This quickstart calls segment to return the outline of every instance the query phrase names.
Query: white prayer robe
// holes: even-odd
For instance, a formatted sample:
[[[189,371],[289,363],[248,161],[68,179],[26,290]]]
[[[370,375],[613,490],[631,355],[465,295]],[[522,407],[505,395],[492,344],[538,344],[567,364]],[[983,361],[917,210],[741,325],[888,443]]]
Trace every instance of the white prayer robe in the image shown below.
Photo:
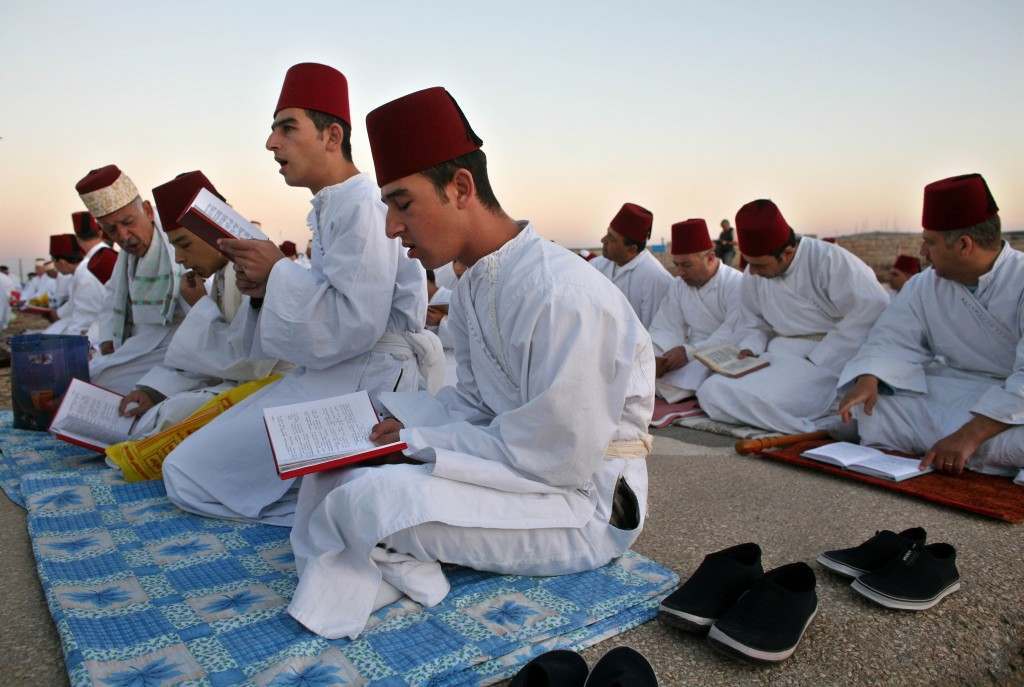
[[[152,408],[136,423],[132,437],[149,436],[185,419],[214,396],[241,383],[263,378],[272,373],[290,369],[290,364],[282,364],[277,359],[251,357],[257,319],[235,315],[250,309],[250,298],[236,292],[234,268],[230,264],[215,274],[211,282],[211,290],[194,304],[170,341],[163,363],[154,367],[139,380],[137,386],[151,388],[167,398]]]
[[[11,313],[10,304],[10,295],[13,290],[18,290],[18,284],[10,275],[0,272],[0,329],[5,328],[9,322]]]
[[[740,314],[742,272],[720,262],[716,272],[709,281],[700,287],[689,286],[682,278],[675,278],[649,328],[656,355],[663,355],[669,350],[682,346],[691,360],[683,368],[694,373],[695,380],[704,377],[709,372],[703,364],[691,358],[696,351],[709,346],[730,342]],[[670,402],[675,402],[688,396],[696,388],[683,390],[660,379],[657,385],[659,395]]]
[[[701,407],[712,419],[728,423],[749,425],[783,433],[809,432],[835,424],[837,404],[836,383],[845,363],[854,356],[870,329],[889,301],[872,270],[855,255],[833,244],[803,236],[799,242],[795,257],[784,275],[771,279],[744,273],[742,288],[742,311],[734,338],[737,347],[764,355],[770,366],[735,380],[715,374],[702,384],[697,395]]]
[[[264,408],[333,397],[364,389],[375,399],[378,392],[419,388],[418,364],[406,341],[412,332],[422,334],[426,315],[425,272],[417,261],[409,259],[399,242],[385,236],[386,206],[380,201],[379,188],[363,173],[323,189],[314,196],[308,222],[313,232],[312,268],[308,270],[288,259],[278,261],[271,271],[261,309],[245,306],[235,317],[256,318],[256,334],[251,356],[284,359],[298,366],[282,379],[248,397],[184,440],[164,461],[163,474],[169,498],[183,509],[203,515],[291,526],[295,507],[294,480],[281,480],[276,471],[262,416]]]
[[[399,434],[409,447],[406,454],[426,462],[422,465],[397,465],[322,472],[304,477],[292,540],[301,577],[288,611],[308,628],[326,637],[358,636],[373,608],[395,598],[394,588],[426,606],[438,603],[449,591],[438,561],[508,574],[555,575],[596,568],[625,552],[640,533],[647,504],[647,427],[653,411],[654,363],[650,338],[622,294],[570,252],[541,238],[526,224],[518,236],[468,269],[457,284],[450,312],[458,363],[458,387],[444,387],[434,398],[426,394],[384,394],[384,403],[400,402],[405,411],[393,411],[407,426]],[[636,508],[628,530],[609,524],[616,485],[621,497]],[[633,445],[617,453],[616,445]]]
[[[99,344],[99,323],[107,302],[107,292],[105,286],[88,268],[89,260],[105,246],[101,241],[91,248],[80,263],[76,267],[72,277],[68,300],[57,309],[59,319],[43,331],[48,334],[86,335],[90,337],[90,343],[94,345]]]
[[[874,375],[895,393],[880,394],[872,415],[865,415],[861,406],[855,412],[862,443],[921,455],[978,414],[1014,426],[983,443],[967,466],[985,472],[1009,474],[1024,466],[1024,254],[1005,244],[991,270],[980,278],[975,293],[960,283],[939,277],[932,268],[910,278],[871,330],[867,340],[854,359],[846,365],[838,382],[841,387],[851,384],[862,374]]]
[[[672,285],[673,277],[650,251],[645,249],[627,264],[620,266],[600,255],[588,263],[606,276],[610,280],[625,294],[644,326],[649,328],[666,294]]]
[[[56,307],[58,298],[58,283],[56,278],[44,273],[30,280],[23,291],[21,298],[27,304],[29,300],[36,298],[45,293],[48,298],[49,307]]]
[[[112,354],[94,356],[90,361],[90,375],[92,383],[122,394],[128,394],[149,370],[162,363],[168,346],[177,327],[190,308],[180,295],[176,295],[176,311],[172,322],[168,324],[133,323],[131,333]],[[122,250],[118,254],[112,276],[105,286],[107,296],[99,326],[99,343],[113,340],[114,285],[123,260],[128,263],[127,271],[129,283],[126,293],[130,293],[130,285],[134,278],[138,258]],[[154,225],[152,241],[165,241],[165,249],[173,254],[173,248],[159,225]],[[174,264],[173,269],[183,271],[180,265]],[[129,301],[124,306],[126,313],[131,306]]]

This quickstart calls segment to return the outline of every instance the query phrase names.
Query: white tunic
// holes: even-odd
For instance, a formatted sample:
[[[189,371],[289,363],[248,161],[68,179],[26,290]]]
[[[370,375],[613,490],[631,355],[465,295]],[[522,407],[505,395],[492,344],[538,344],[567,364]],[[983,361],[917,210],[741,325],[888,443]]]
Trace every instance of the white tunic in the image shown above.
[[[1024,465],[1024,254],[1005,244],[991,270],[980,278],[975,290],[939,276],[932,268],[910,278],[877,322],[855,358],[845,366],[838,385],[848,385],[864,374],[874,375],[895,394],[882,393],[872,415],[864,415],[862,406],[855,411],[863,443],[921,455],[978,414],[1014,426],[984,443],[969,463],[971,468],[988,472],[1009,472]]]
[[[49,307],[56,307],[58,296],[58,282],[56,278],[52,277],[44,273],[30,280],[23,291],[21,297],[26,303],[30,300],[38,297],[45,293],[48,298]]]
[[[720,262],[717,270],[709,281],[700,287],[689,286],[682,278],[675,278],[649,328],[656,356],[682,345],[690,359],[696,350],[732,341],[733,332],[740,317],[742,273]],[[683,368],[659,379],[657,383],[658,395],[673,403],[692,395],[710,372],[703,364],[696,360],[690,360]]]
[[[810,432],[833,423],[836,406],[836,382],[844,364],[854,355],[889,299],[870,268],[853,254],[833,244],[805,237],[800,240],[794,259],[784,274],[772,280],[744,273],[742,288],[742,310],[735,336],[735,345],[765,356],[771,366],[735,380],[715,374],[702,385],[697,395],[702,409],[713,419],[786,433]]]
[[[92,383],[124,395],[134,389],[139,379],[155,366],[162,362],[168,345],[177,327],[189,309],[187,303],[177,294],[174,318],[172,324],[133,323],[131,333],[112,354],[94,356],[90,362],[90,375]],[[130,293],[138,258],[122,250],[118,254],[112,276],[105,286],[106,299],[99,325],[99,343],[113,340],[114,285],[123,262],[127,262],[129,288],[125,289],[126,294]],[[152,241],[165,241],[165,250],[173,252],[165,233],[155,224]],[[125,312],[131,312],[130,298],[126,297],[126,302],[122,307]],[[181,265],[174,264],[174,269],[181,271]]]
[[[88,268],[89,260],[105,246],[100,242],[91,248],[73,272],[69,298],[57,311],[59,319],[43,331],[48,334],[89,335],[92,345],[99,344],[99,322],[108,299],[105,286]]]
[[[645,327],[650,327],[655,315],[672,283],[673,277],[650,251],[645,249],[626,265],[620,266],[602,256],[597,257],[589,263],[615,284],[626,296]]]
[[[402,337],[423,330],[426,314],[425,272],[417,261],[409,260],[398,241],[387,238],[385,231],[386,206],[380,201],[378,186],[363,173],[322,190],[313,197],[309,223],[313,233],[312,268],[308,270],[289,260],[278,260],[269,276],[265,298],[259,311],[248,305],[235,317],[257,318],[252,357],[284,359],[298,366],[279,381],[253,394],[186,439],[168,457],[162,467],[169,498],[183,509],[205,515],[264,522],[283,526],[291,526],[296,505],[291,480],[281,481],[275,469],[263,421],[262,408],[320,399],[366,389],[374,399],[380,391],[418,389],[418,366]]]
[[[625,298],[569,251],[546,241],[526,225],[518,236],[471,267],[458,282],[450,310],[458,363],[458,387],[445,387],[433,398],[425,394],[389,394],[383,399],[407,426],[400,433],[408,454],[427,462],[416,466],[404,465],[325,472],[304,478],[292,540],[301,579],[288,611],[311,630],[328,637],[359,635],[373,607],[390,597],[381,594],[382,579],[423,604],[438,603],[448,591],[437,560],[515,575],[553,575],[595,568],[626,551],[641,531],[647,500],[646,429],[653,410],[654,362],[650,339]],[[621,502],[631,505],[633,520],[621,530],[609,523],[617,484]],[[611,442],[631,442],[630,458],[612,456]],[[374,546],[386,543],[390,559]]]

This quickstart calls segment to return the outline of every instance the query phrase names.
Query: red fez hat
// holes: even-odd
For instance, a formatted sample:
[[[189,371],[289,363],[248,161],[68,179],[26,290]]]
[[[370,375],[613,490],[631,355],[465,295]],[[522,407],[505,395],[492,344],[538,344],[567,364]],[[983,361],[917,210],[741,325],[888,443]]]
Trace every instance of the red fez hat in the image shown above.
[[[895,269],[906,274],[911,275],[918,274],[921,270],[921,265],[919,259],[915,257],[903,254],[901,254],[896,259],[893,265],[893,269]]]
[[[396,180],[422,171],[479,149],[483,142],[473,131],[455,100],[443,87],[433,87],[398,98],[371,111],[366,118],[367,132],[375,167],[378,185],[382,187]]]
[[[675,255],[698,253],[713,249],[713,245],[704,219],[696,218],[679,222],[672,225],[671,230],[672,240],[671,253]]]
[[[74,234],[60,234],[50,236],[50,254],[53,258],[72,259],[81,258],[83,254]]]
[[[75,187],[87,209],[97,219],[113,213],[131,203],[139,194],[132,180],[115,165],[111,164],[91,171],[77,183]]]
[[[301,63],[293,66],[287,71],[277,104],[274,111],[275,115],[283,109],[294,107],[322,112],[339,118],[351,126],[347,80],[341,72],[329,66],[316,63]]]
[[[741,253],[748,256],[757,257],[773,254],[784,246],[789,239],[792,230],[775,204],[771,200],[759,199],[746,204],[737,212],[735,225]]]
[[[113,249],[106,247],[102,247],[92,255],[88,263],[87,268],[101,283],[106,284],[112,274],[113,270],[118,258],[118,253]]]
[[[100,232],[100,227],[97,221],[89,212],[82,211],[72,213],[72,218],[73,230],[78,237],[87,239],[97,237]]]
[[[297,255],[297,248],[295,243],[291,241],[287,240],[279,244],[279,248],[283,254],[287,257],[292,257]]]
[[[976,225],[993,217],[999,209],[984,179],[980,174],[975,173],[948,178],[928,184],[924,190],[924,196],[922,225],[924,229],[935,231],[946,231],[963,229]]]
[[[197,195],[201,189],[205,188],[222,200],[224,199],[204,174],[198,170],[180,174],[170,181],[152,189],[153,198],[156,205],[162,229],[167,232],[181,227],[178,220]]]
[[[824,242],[838,245],[837,243],[837,239],[834,237],[827,237],[822,239]]]
[[[626,202],[610,223],[610,227],[619,234],[635,242],[644,242],[650,237],[653,220],[653,214],[648,210],[638,205]]]

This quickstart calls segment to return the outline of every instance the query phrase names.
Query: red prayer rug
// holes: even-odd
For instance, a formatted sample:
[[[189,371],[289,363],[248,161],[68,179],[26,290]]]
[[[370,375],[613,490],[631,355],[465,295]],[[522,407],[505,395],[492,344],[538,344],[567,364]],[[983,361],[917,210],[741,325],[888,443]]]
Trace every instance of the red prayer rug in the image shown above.
[[[696,399],[692,399],[673,404],[668,403],[661,399],[655,398],[654,411],[650,426],[660,429],[667,427],[678,419],[692,417],[705,417],[704,413],[700,408]]]

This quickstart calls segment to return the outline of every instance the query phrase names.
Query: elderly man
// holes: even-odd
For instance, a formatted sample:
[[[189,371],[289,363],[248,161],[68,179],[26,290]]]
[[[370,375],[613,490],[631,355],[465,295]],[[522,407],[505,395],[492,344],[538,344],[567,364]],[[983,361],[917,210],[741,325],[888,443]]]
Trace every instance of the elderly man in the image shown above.
[[[43,332],[49,334],[87,335],[92,345],[98,345],[100,320],[107,302],[107,292],[105,287],[117,258],[116,252],[105,246],[101,238],[101,231],[97,222],[88,212],[77,212],[72,214],[72,222],[75,233],[63,235],[56,245],[51,240],[51,253],[59,273],[73,275],[68,299],[56,312],[58,319]]]
[[[234,271],[222,253],[177,222],[199,190],[205,188],[223,200],[217,190],[201,171],[194,171],[182,174],[152,190],[161,227],[174,248],[176,261],[190,270],[181,280],[181,293],[190,310],[170,341],[163,363],[155,366],[138,381],[135,389],[121,401],[122,415],[142,416],[133,429],[134,436],[146,436],[184,420],[213,396],[244,382],[260,379],[281,368],[277,359],[252,356],[252,346],[255,333],[255,319],[244,316],[250,308],[249,297],[241,295],[236,285]],[[208,294],[205,284],[207,280],[212,284]],[[241,310],[243,317],[235,317]]]
[[[735,221],[741,254],[750,265],[742,286],[742,308],[734,339],[744,356],[764,355],[770,366],[737,379],[713,375],[701,387],[697,395],[702,409],[713,419],[729,423],[749,425],[783,433],[809,432],[836,424],[836,381],[846,362],[853,357],[870,328],[889,302],[887,295],[870,268],[850,252],[833,244],[796,235],[772,200],[760,199],[742,206]]]
[[[297,365],[284,378],[247,398],[186,439],[170,453],[162,467],[169,498],[183,509],[205,515],[288,526],[292,525],[298,480],[281,480],[276,470],[263,419],[263,408],[315,400],[366,389],[375,400],[378,392],[418,388],[420,368],[436,364],[436,374],[443,377],[443,351],[435,335],[423,333],[426,314],[425,274],[421,266],[403,254],[399,243],[385,236],[385,209],[374,181],[358,171],[352,160],[347,79],[338,71],[326,65],[306,63],[293,66],[286,74],[266,144],[287,184],[307,188],[313,194],[308,223],[313,232],[313,265],[310,271],[287,259],[272,241],[221,240],[220,247],[235,264],[238,288],[252,299],[235,317],[253,318],[255,333],[251,357],[281,359]]]
[[[679,278],[674,281],[655,317],[650,330],[656,356],[659,396],[670,402],[676,402],[693,394],[709,373],[702,363],[692,359],[694,351],[713,345],[730,342],[740,311],[740,287],[743,274],[718,259],[704,219],[690,219],[672,225],[672,260]],[[667,379],[663,377],[677,370],[681,371]]]
[[[898,293],[909,279],[921,271],[921,264],[918,258],[908,255],[900,254],[896,259],[888,275],[888,284],[894,293]]]
[[[648,436],[646,430],[653,408],[654,364],[650,338],[621,293],[571,252],[539,236],[529,222],[512,220],[501,208],[490,186],[480,141],[446,89],[429,88],[388,103],[367,115],[367,127],[381,193],[388,204],[388,231],[429,269],[457,260],[468,267],[455,288],[450,313],[458,363],[458,387],[445,387],[435,398],[427,394],[388,394],[384,403],[399,417],[378,424],[370,438],[382,442],[399,438],[408,445],[407,454],[426,463],[320,473],[303,483],[293,541],[301,577],[288,611],[308,628],[327,637],[356,636],[362,631],[372,609],[403,593],[428,606],[439,602],[449,591],[439,561],[497,572],[530,575],[556,575],[595,568],[624,553],[640,533],[646,509]]]
[[[672,277],[664,267],[645,247],[651,233],[653,215],[643,207],[632,203],[625,203],[610,223],[605,236],[601,239],[603,255],[589,262],[616,285],[626,296],[645,327],[650,327],[655,315],[672,283]]]
[[[862,443],[924,456],[922,465],[957,474],[967,467],[980,471],[1007,474],[1024,467],[1024,255],[1003,241],[997,206],[983,178],[975,173],[937,181],[924,187],[923,252],[933,266],[909,281],[872,329],[856,357],[846,365],[838,382],[842,386],[852,384],[839,408],[845,419],[856,418]]]
[[[113,164],[91,171],[75,185],[84,204],[103,230],[121,249],[108,284],[108,302],[99,326],[100,354],[90,361],[90,377],[95,384],[122,394],[130,392],[141,377],[162,361],[171,338],[187,309],[187,304],[180,298],[179,287],[182,269],[174,263],[172,249],[163,232],[157,230],[155,214],[149,201],[144,201],[131,179]]]

